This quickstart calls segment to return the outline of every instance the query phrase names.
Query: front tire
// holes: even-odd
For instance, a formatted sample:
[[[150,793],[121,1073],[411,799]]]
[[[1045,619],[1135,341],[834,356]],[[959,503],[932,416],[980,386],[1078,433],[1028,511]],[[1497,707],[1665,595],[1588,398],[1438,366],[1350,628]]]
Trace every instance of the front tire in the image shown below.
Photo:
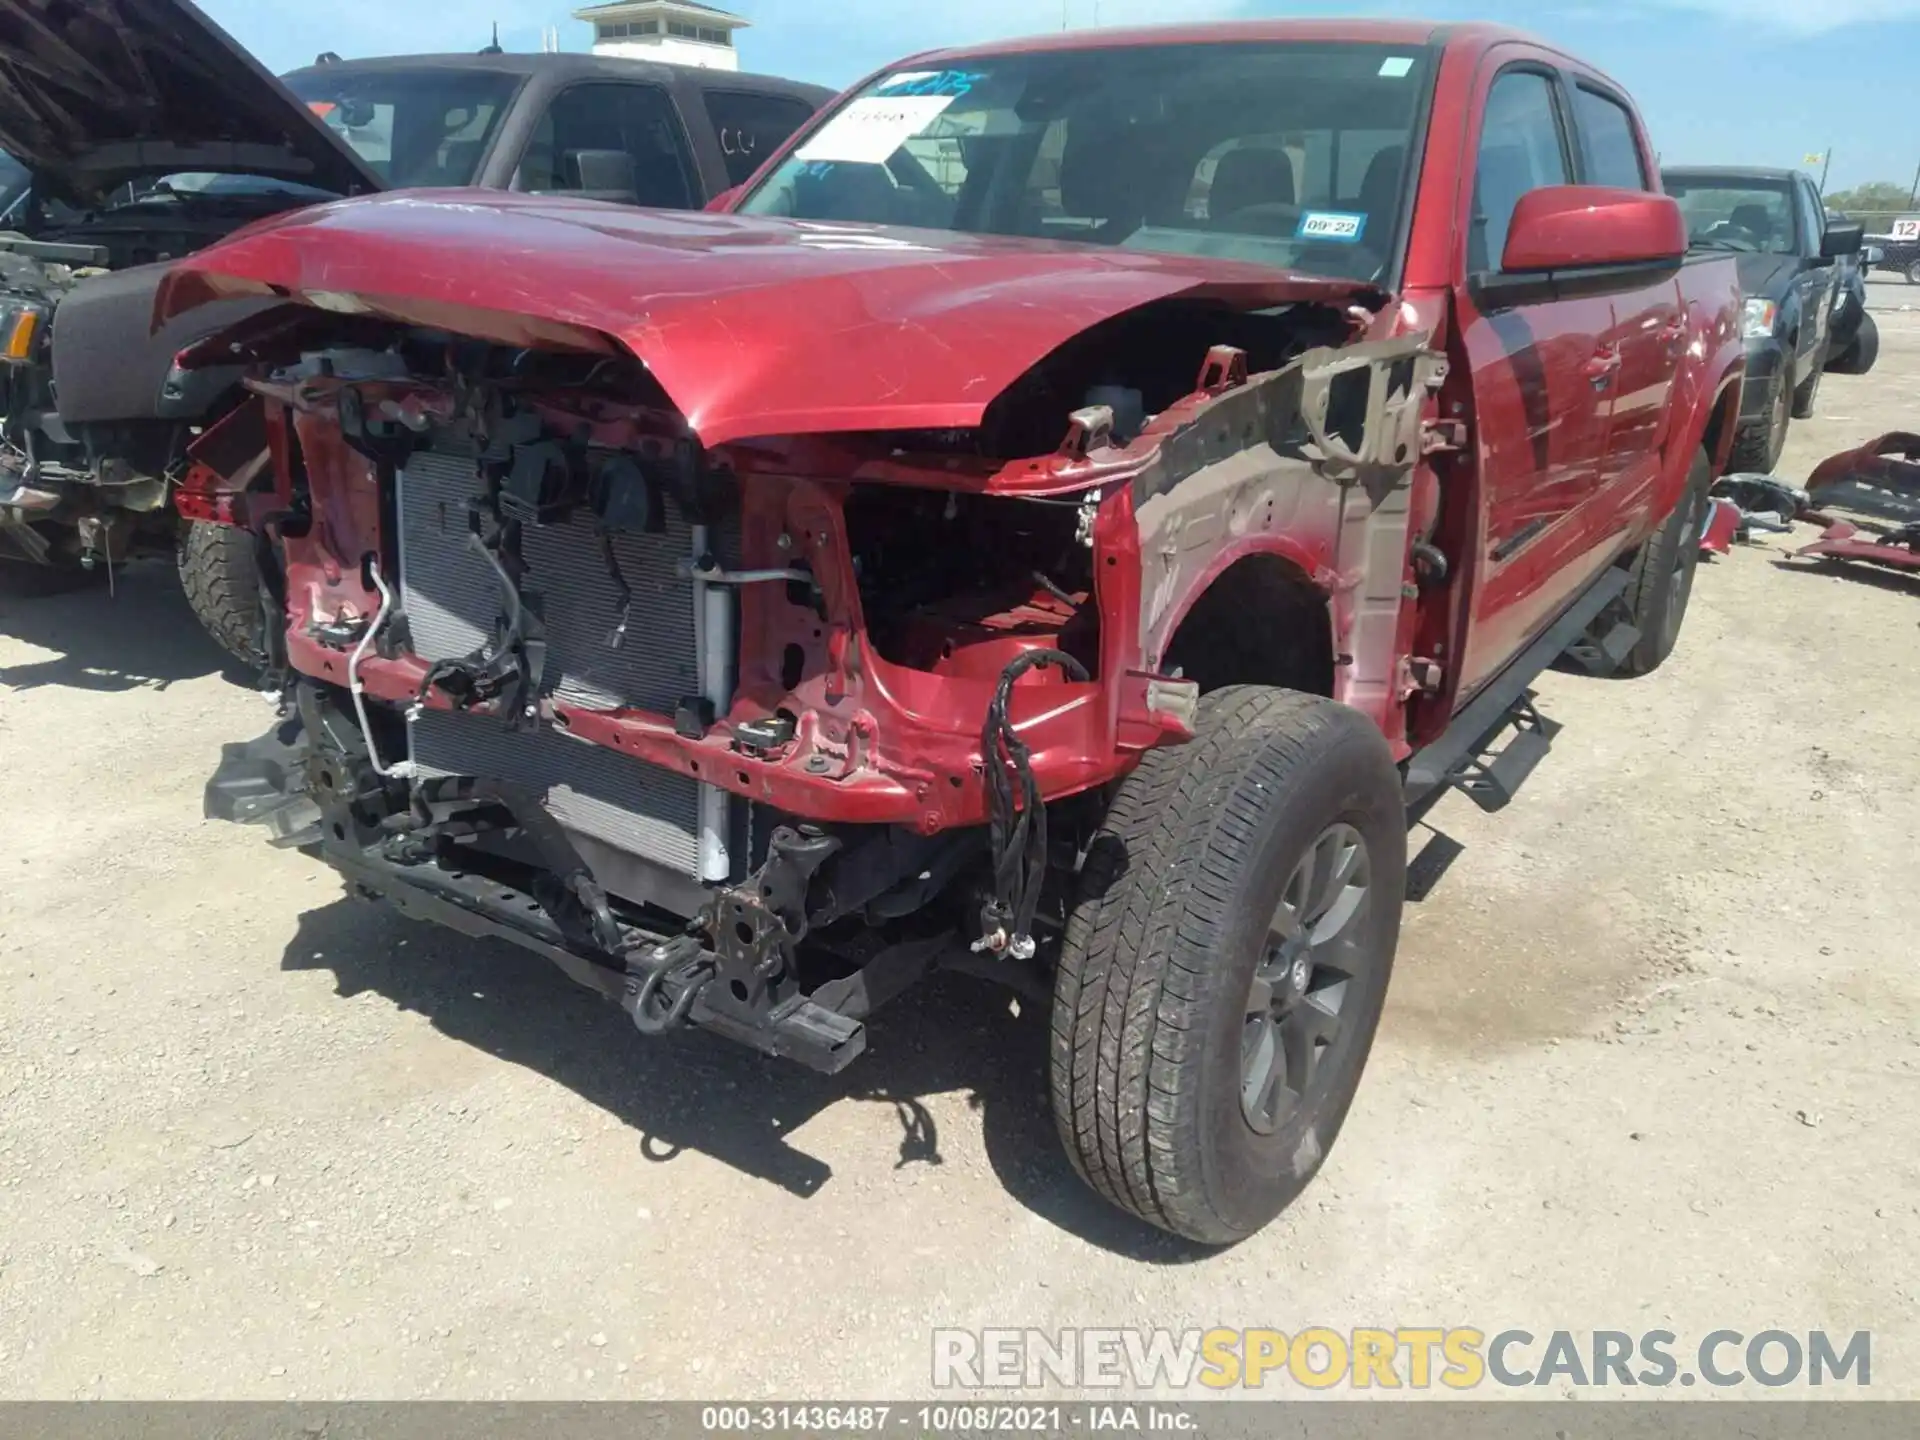
[[[1194,741],[1151,753],[1119,787],[1085,864],[1056,979],[1050,1066],[1053,1109],[1063,1142],[1079,1173],[1105,1198],[1154,1225],[1207,1245],[1235,1244],[1271,1222],[1307,1185],[1325,1160],[1354,1097],[1381,1013],[1397,942],[1405,883],[1407,833],[1400,778],[1378,728],[1356,711],[1323,698],[1264,687],[1227,687],[1203,698]]]
[[[238,527],[191,521],[180,539],[178,553],[179,574],[189,605],[209,635],[232,657],[253,670],[265,667],[264,616],[260,598],[260,583],[252,533]]]
[[[1659,668],[1673,653],[1685,617],[1697,570],[1712,481],[1711,463],[1704,449],[1697,454],[1682,493],[1665,525],[1641,547],[1632,567],[1630,581],[1625,597],[1632,623],[1640,630],[1640,637],[1615,674],[1628,679],[1646,675]]]
[[[1744,427],[1737,432],[1729,463],[1732,471],[1771,474],[1781,458],[1790,426],[1793,383],[1789,371],[1778,378],[1766,421]]]
[[[1813,367],[1812,374],[1793,391],[1792,419],[1809,419],[1814,414],[1821,382],[1826,367],[1824,361],[1821,365]]]
[[[1908,284],[1920,285],[1920,257],[1909,261],[1904,268],[1904,278]]]

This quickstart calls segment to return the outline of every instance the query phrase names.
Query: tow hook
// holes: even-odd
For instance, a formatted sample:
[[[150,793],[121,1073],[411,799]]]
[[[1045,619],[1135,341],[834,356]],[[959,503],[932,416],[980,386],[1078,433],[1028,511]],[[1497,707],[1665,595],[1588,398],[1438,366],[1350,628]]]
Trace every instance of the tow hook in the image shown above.
[[[714,961],[696,938],[688,934],[652,947],[646,958],[648,964],[630,971],[621,1002],[642,1035],[658,1036],[685,1025],[701,993],[718,974]],[[667,986],[671,980],[677,992],[669,998]]]

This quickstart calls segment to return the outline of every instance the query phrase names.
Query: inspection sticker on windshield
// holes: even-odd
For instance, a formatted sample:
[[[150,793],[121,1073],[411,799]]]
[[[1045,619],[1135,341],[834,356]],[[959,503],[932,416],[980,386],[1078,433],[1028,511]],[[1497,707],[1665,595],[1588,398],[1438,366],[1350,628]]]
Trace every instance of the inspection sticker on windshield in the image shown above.
[[[1404,78],[1411,74],[1414,64],[1413,57],[1390,57],[1382,62],[1378,73],[1381,78]]]
[[[1302,215],[1295,237],[1304,240],[1318,240],[1345,243],[1357,243],[1361,237],[1368,219],[1364,214],[1335,212],[1308,211]]]
[[[922,96],[867,97],[852,101],[794,153],[799,160],[884,164],[905,142],[927,128],[959,97],[952,95],[926,95]]]

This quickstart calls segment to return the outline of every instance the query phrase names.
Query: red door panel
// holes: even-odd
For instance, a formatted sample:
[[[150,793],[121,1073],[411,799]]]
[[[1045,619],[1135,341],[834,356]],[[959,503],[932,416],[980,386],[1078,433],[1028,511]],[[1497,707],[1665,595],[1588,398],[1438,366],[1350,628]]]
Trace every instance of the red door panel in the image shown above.
[[[1603,297],[1531,304],[1490,316],[1462,314],[1464,344],[1471,372],[1478,427],[1480,482],[1485,517],[1476,612],[1462,664],[1462,693],[1479,688],[1563,608],[1603,558],[1588,565],[1587,552],[1600,548],[1579,521],[1596,492],[1599,459],[1608,452],[1611,398],[1625,361],[1607,349],[1615,328],[1611,301]]]

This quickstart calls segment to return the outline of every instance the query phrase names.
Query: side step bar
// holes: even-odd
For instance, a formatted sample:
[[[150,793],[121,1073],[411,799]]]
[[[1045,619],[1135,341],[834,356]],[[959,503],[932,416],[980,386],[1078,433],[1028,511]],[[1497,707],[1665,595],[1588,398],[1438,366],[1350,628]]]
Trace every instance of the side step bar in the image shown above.
[[[1610,568],[1454,718],[1446,732],[1408,761],[1404,789],[1410,823],[1418,820],[1451,788],[1459,788],[1484,809],[1497,810],[1505,806],[1547,752],[1559,727],[1535,710],[1530,684],[1562,655],[1580,646],[1592,623],[1626,590],[1630,577],[1624,569]],[[1594,650],[1607,655],[1619,644],[1622,656],[1639,637],[1633,632],[1621,646],[1621,626],[1615,626]],[[1516,732],[1497,755],[1489,755],[1509,728]]]

